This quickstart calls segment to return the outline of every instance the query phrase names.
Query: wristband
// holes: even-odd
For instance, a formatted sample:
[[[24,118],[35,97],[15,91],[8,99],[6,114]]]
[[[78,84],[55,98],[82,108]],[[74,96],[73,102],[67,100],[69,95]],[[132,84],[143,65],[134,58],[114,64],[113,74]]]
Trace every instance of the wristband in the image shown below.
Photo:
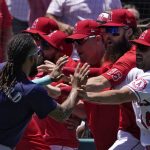
[[[38,85],[42,85],[43,86],[51,83],[52,82],[53,82],[50,76],[48,75],[44,76],[44,77],[32,80],[32,82],[38,84]]]

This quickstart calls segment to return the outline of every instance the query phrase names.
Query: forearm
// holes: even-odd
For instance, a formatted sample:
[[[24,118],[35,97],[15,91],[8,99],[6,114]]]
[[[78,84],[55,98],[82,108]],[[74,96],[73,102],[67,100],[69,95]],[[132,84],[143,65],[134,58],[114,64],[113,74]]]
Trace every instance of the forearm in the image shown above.
[[[91,102],[102,104],[119,104],[127,102],[131,102],[135,97],[131,91],[125,90],[127,91],[117,90],[108,90],[110,91],[106,91],[98,93],[94,93],[88,92],[87,95],[86,99]]]
[[[98,76],[98,77],[89,78],[86,85],[86,91],[89,92],[98,92],[103,90],[107,88],[110,88],[111,87],[110,83],[106,78],[102,76]]]
[[[59,17],[53,16],[55,15],[47,14],[47,16],[55,20],[57,23],[59,27],[59,30],[63,31],[64,32],[65,32],[70,35],[71,34],[72,34],[74,28],[72,27],[74,26],[72,26],[61,21],[60,21]]]
[[[77,103],[79,99],[77,98],[78,96],[78,90],[74,88],[73,88],[70,93],[67,99],[60,105],[58,103],[57,109],[56,109],[49,114],[50,116],[59,121],[62,121],[69,117],[74,108]]]
[[[46,16],[55,20],[57,23],[60,29],[63,24],[66,24],[58,19],[60,18],[56,16],[49,13],[47,13]]]
[[[50,85],[49,85],[45,86],[45,87],[50,97],[56,98],[60,96],[61,95],[61,91],[59,87]]]

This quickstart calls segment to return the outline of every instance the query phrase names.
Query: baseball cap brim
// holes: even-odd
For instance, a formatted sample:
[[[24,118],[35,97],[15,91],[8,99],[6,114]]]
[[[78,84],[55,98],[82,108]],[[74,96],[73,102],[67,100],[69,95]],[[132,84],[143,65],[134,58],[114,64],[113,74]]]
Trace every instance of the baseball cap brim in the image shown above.
[[[84,34],[73,34],[69,36],[66,38],[66,41],[70,41],[73,40],[71,41],[81,39],[88,37],[88,35]]]
[[[150,46],[150,43],[149,43],[145,41],[140,39],[135,39],[137,40],[132,40],[130,41],[134,44],[138,44],[146,46]]]
[[[51,43],[50,37],[49,37],[46,35],[42,35],[44,34],[40,35],[42,39],[49,43],[49,44],[55,48],[57,48],[55,44],[52,42]]]
[[[110,26],[117,27],[123,27],[127,25],[119,23],[108,22],[107,23],[101,24],[100,23],[100,27],[112,27]]]
[[[65,55],[70,56],[71,56],[73,48],[73,45],[71,44],[65,43],[65,42],[62,44],[64,51],[62,51]],[[40,35],[42,39],[49,43],[51,46],[57,49],[61,50],[60,47],[59,47],[54,43],[52,42],[49,36],[45,35]]]
[[[24,30],[21,32],[27,33],[36,34],[45,35],[46,33],[33,29],[28,29],[30,30]]]

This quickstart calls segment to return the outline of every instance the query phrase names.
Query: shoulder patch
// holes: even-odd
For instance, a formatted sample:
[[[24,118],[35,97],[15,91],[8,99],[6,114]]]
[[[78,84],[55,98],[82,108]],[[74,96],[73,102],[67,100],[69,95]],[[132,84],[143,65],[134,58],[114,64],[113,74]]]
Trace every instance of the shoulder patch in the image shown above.
[[[132,84],[133,88],[139,91],[142,91],[144,88],[145,90],[145,88],[147,84],[146,80],[142,79],[144,78],[138,78],[140,79],[136,79]]]

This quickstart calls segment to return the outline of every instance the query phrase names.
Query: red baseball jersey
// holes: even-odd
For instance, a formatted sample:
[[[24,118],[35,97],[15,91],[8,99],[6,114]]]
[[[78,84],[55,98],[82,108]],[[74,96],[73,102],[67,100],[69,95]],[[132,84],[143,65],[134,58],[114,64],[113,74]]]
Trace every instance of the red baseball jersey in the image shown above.
[[[9,36],[12,36],[7,34],[9,33],[7,31],[11,28],[12,24],[12,18],[10,14],[7,6],[5,0],[0,0],[0,62],[3,62],[4,60],[5,53],[4,49],[7,41],[8,41]]]
[[[117,135],[119,119],[119,106],[115,105],[101,105],[93,104],[86,102],[85,103],[85,108],[87,115],[87,117],[88,125],[93,135],[95,141],[96,147],[97,150],[108,150],[112,145],[115,141],[117,139]],[[108,62],[105,62],[101,68],[98,70],[102,70],[98,72],[101,74],[104,72],[105,72],[112,67],[112,63]],[[107,88],[106,90],[108,90]]]
[[[109,80],[112,86],[113,87],[114,87],[122,82],[126,77],[129,71],[136,66],[136,48],[134,45],[130,50],[126,52],[123,56],[118,59],[116,63],[114,63],[114,64],[111,69],[110,69],[102,75]],[[120,114],[119,125],[119,129],[126,131],[130,133],[135,136],[135,137],[139,139],[140,137],[140,132],[138,126],[136,124],[135,117],[132,105],[131,103],[120,104]]]

